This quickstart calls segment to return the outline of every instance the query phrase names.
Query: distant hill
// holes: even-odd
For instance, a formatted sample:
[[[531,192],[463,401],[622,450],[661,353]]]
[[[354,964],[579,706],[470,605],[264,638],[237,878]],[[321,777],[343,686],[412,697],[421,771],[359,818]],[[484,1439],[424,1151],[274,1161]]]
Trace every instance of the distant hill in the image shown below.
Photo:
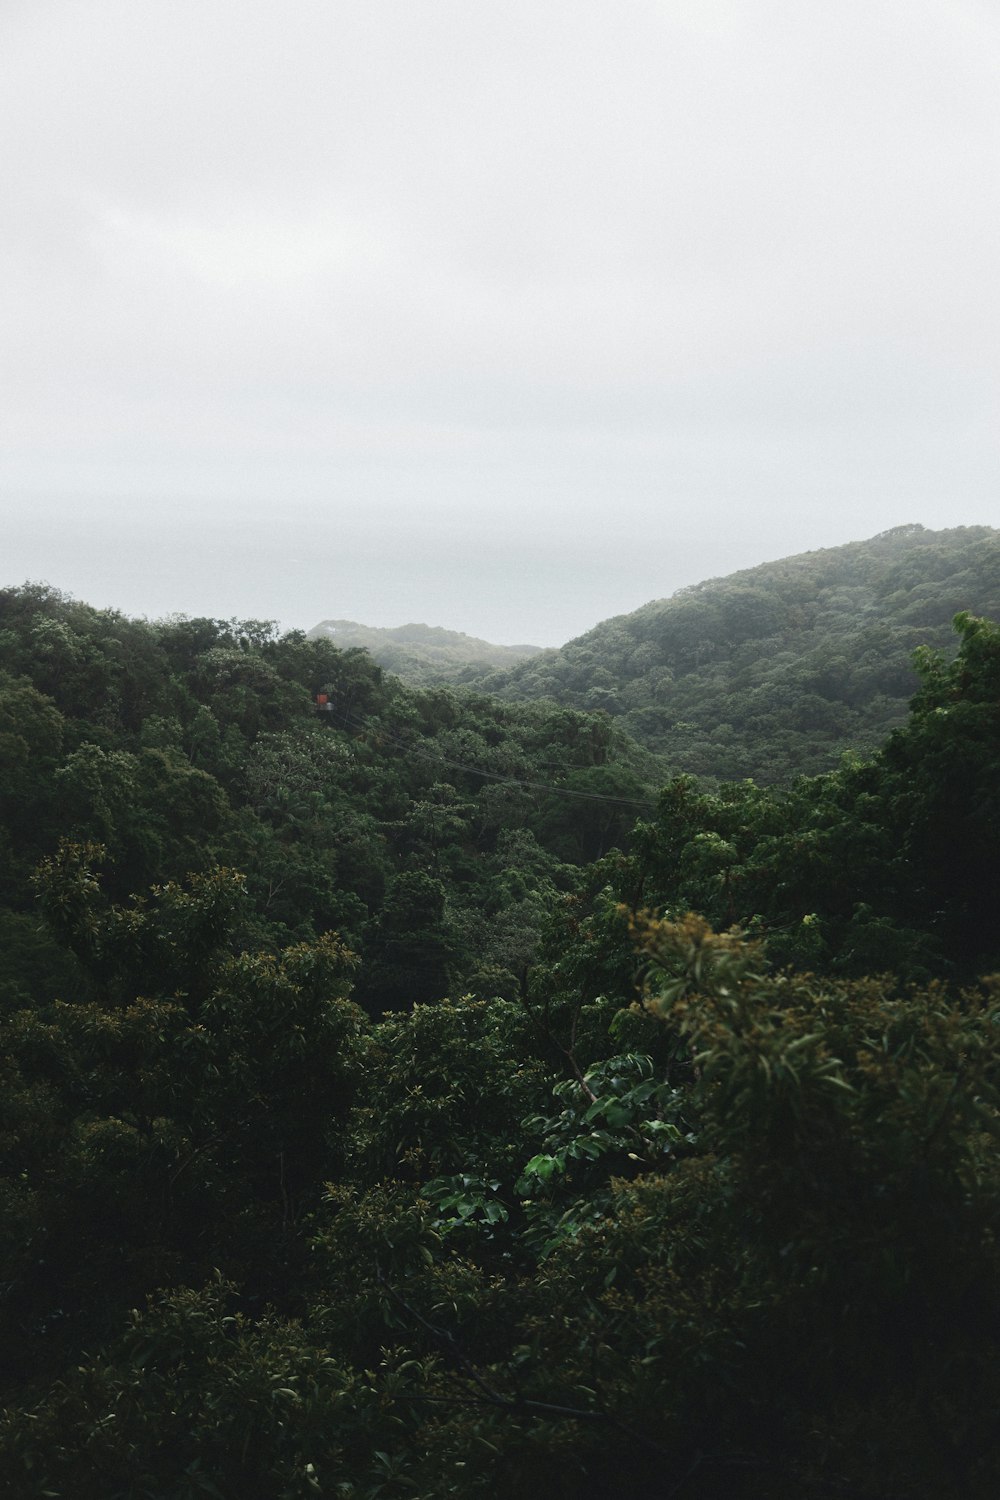
[[[917,680],[911,664],[914,649],[927,644],[953,655],[955,641],[950,622],[959,610],[1000,619],[1000,531],[983,526],[934,531],[912,524],[836,548],[804,553],[699,584],[602,623],[558,650],[545,651],[511,669],[482,676],[476,686],[509,699],[550,699],[568,706],[604,710],[620,719],[637,740],[667,757],[674,770],[730,780],[750,777],[765,784],[826,770],[847,748],[867,752],[904,719]]]
[[[528,644],[507,646],[495,644],[437,626],[413,623],[394,628],[377,628],[346,620],[324,620],[307,633],[310,639],[327,638],[340,649],[363,647],[385,669],[412,683],[447,682],[457,683],[473,679],[485,671],[509,667],[539,654],[542,648]]]

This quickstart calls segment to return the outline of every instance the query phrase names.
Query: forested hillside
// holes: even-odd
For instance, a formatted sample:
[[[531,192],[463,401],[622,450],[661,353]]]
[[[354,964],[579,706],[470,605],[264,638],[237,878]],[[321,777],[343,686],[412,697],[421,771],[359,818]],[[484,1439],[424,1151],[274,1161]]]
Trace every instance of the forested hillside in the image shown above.
[[[25,907],[26,879],[37,860],[53,853],[60,838],[103,845],[111,890],[116,897],[220,864],[241,869],[248,885],[247,929],[265,942],[307,938],[333,927],[363,955],[360,986],[376,1005],[407,1002],[451,988],[468,988],[484,965],[494,986],[510,989],[530,957],[546,900],[567,878],[567,866],[597,857],[618,840],[651,798],[658,766],[605,716],[410,687],[384,675],[367,654],[293,633],[280,637],[269,623],[178,619],[154,626],[90,608],[45,588],[0,593],[0,662],[5,690],[4,785],[9,873],[0,893],[18,921]],[[408,953],[403,993],[393,976],[394,954]]]
[[[921,651],[917,694],[903,723],[871,754],[785,788],[669,779],[607,713],[402,685],[359,652],[252,621],[132,621],[29,586],[0,592],[0,1493],[60,1500],[381,1500],[395,1496],[645,1500],[992,1500],[1000,1467],[1000,1255],[1000,625],[963,613],[945,652]]]
[[[338,619],[322,621],[307,633],[310,639],[326,638],[341,649],[363,647],[380,666],[409,682],[417,684],[472,681],[481,672],[507,667],[538,654],[541,648],[529,645],[502,646],[440,627],[415,623],[393,628],[369,627],[356,622]]]
[[[601,624],[561,649],[478,681],[487,690],[516,701],[544,699],[614,715],[641,742],[663,754],[676,771],[728,780],[746,778],[769,784],[829,769],[843,749],[869,751],[905,717],[907,702],[917,686],[911,658],[918,646],[946,647],[952,617],[961,610],[1000,619],[1000,533],[988,527],[965,527],[936,532],[911,524],[858,543],[795,556],[696,585]]]

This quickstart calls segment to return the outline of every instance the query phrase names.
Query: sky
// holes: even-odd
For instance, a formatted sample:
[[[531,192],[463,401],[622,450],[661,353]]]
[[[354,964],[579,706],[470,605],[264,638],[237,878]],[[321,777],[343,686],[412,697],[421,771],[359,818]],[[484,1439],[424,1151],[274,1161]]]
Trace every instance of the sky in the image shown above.
[[[418,619],[502,642],[562,643],[598,622],[702,579],[917,521],[929,527],[1000,523],[1000,6],[988,0],[386,0],[0,0],[0,585],[38,578],[96,606],[157,618],[171,613],[268,618],[305,630],[331,616],[390,626]]]

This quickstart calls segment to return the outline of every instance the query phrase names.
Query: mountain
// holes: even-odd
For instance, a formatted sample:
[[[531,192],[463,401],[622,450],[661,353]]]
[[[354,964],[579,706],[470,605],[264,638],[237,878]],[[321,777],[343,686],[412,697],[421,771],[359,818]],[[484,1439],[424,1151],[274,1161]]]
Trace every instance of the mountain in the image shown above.
[[[322,621],[307,633],[309,639],[328,639],[340,649],[362,647],[385,669],[414,684],[467,681],[486,671],[507,668],[541,653],[541,648],[529,644],[498,645],[438,626],[413,623],[394,628],[377,628],[351,621],[338,619]]]
[[[794,556],[698,584],[603,623],[559,649],[542,652],[508,670],[481,677],[476,686],[509,699],[547,699],[578,708],[602,709],[619,719],[637,740],[665,756],[676,771],[729,780],[751,777],[763,784],[830,769],[844,750],[869,751],[903,719],[917,682],[911,658],[922,645],[953,652],[952,618],[960,611],[1000,619],[1000,531],[982,525],[934,531],[908,524],[863,541]]]

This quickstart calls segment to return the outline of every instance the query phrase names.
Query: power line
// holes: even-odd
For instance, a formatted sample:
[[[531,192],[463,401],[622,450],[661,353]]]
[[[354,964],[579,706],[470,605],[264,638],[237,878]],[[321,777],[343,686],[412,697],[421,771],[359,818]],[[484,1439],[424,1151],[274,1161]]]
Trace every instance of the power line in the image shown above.
[[[391,741],[402,753],[504,785],[543,792],[552,795],[600,802],[605,804],[648,809],[656,805],[656,798],[632,799],[563,787],[548,783],[512,777],[454,760],[439,753],[423,751],[404,741],[390,730],[380,727],[378,732],[381,739]],[[352,723],[363,731],[366,727],[365,722],[345,710],[338,715],[344,723]]]

